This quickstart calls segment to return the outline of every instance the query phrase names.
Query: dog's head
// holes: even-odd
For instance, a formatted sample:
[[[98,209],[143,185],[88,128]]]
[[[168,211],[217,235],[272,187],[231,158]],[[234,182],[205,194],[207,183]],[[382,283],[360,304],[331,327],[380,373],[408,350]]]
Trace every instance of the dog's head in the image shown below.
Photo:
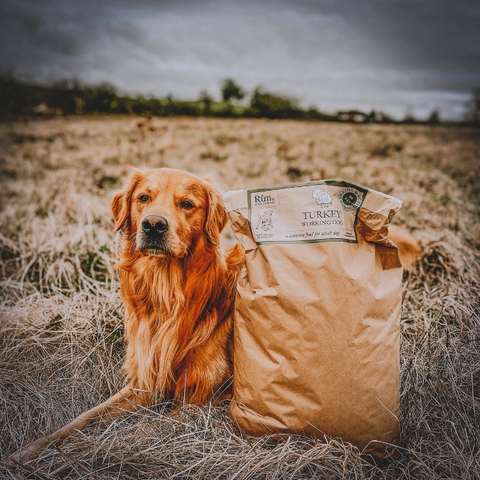
[[[112,209],[117,231],[121,229],[134,246],[145,255],[156,256],[165,256],[170,255],[180,258],[186,257],[200,241],[213,246],[219,246],[220,234],[226,224],[226,218],[221,197],[215,188],[207,181],[182,171],[164,168],[136,172],[125,189],[113,198]]]

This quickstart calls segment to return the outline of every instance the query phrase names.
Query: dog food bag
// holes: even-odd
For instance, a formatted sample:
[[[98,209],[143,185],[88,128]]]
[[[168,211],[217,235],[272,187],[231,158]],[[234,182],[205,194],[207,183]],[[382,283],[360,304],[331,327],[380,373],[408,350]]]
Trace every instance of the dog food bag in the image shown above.
[[[401,310],[402,271],[397,248],[388,238],[388,224],[402,204],[397,198],[342,181],[323,181],[228,192],[223,196],[230,224],[246,255],[246,262],[238,280],[235,317],[234,397],[230,405],[230,414],[244,431],[255,436],[285,433],[312,435],[322,440],[326,437],[350,442],[366,454],[381,458],[391,455],[400,440],[399,411],[399,322]]]

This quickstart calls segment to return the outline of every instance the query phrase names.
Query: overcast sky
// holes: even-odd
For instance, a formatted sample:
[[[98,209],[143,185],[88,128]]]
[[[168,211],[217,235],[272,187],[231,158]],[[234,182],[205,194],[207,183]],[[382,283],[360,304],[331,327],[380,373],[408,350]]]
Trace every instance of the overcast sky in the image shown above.
[[[297,97],[303,106],[314,105],[325,111],[356,108],[366,110],[375,108],[402,118],[407,111],[423,118],[438,107],[444,119],[462,119],[473,88],[480,87],[480,0],[237,0],[231,1],[169,0],[0,0],[0,68],[21,77],[39,81],[76,77],[86,82],[109,81],[124,91],[187,99],[197,98],[201,89],[218,98],[221,79],[231,77],[249,91],[261,84],[269,90]]]

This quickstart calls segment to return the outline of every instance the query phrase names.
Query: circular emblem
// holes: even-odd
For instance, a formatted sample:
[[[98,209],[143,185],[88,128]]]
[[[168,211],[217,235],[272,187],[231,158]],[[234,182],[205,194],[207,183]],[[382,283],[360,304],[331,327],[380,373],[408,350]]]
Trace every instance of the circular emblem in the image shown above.
[[[360,207],[363,197],[362,193],[350,187],[345,187],[339,193],[338,197],[343,208],[347,211],[354,210]]]

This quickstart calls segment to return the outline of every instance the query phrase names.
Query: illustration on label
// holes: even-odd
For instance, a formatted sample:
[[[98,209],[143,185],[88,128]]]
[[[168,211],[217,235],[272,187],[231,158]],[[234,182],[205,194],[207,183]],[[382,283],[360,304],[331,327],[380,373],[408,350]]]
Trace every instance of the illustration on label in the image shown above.
[[[321,188],[317,188],[313,191],[312,195],[318,205],[331,203],[332,200],[330,195],[326,191]]]
[[[256,228],[258,229],[261,228],[265,231],[269,231],[269,230],[273,229],[272,217],[273,211],[271,210],[266,210],[263,214],[259,214],[258,216],[258,220]]]

